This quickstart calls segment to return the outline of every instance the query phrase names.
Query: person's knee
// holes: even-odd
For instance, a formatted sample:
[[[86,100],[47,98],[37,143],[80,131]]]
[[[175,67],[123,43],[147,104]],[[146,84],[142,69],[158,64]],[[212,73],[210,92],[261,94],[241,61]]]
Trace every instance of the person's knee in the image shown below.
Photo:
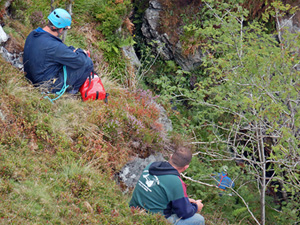
[[[192,219],[191,224],[198,225],[205,225],[205,220],[203,216],[197,213],[192,217]]]
[[[197,215],[197,220],[199,221],[199,225],[205,225],[205,220],[203,216],[199,214],[195,214]]]
[[[191,217],[186,219],[181,219],[176,216],[170,217],[168,219],[170,222],[176,225],[205,225],[205,220],[203,216],[197,213],[195,214]]]

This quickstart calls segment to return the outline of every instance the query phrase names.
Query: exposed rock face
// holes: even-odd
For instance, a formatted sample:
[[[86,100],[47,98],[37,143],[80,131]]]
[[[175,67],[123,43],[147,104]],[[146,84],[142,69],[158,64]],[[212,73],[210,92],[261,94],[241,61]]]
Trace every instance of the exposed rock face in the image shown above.
[[[289,31],[293,33],[295,33],[300,32],[300,11],[298,10],[297,10],[294,15],[287,15],[283,17],[280,21],[280,26],[283,27],[288,27]],[[299,5],[299,1],[287,1],[284,3],[289,4],[293,7],[298,7]]]
[[[125,46],[121,48],[124,55],[126,59],[128,59],[131,65],[135,68],[139,68],[141,65],[141,63],[136,54],[134,48],[133,50],[133,46]]]
[[[2,112],[0,109],[0,119],[4,122],[6,118],[6,117]]]
[[[172,122],[168,117],[165,109],[161,105],[156,103],[155,101],[154,103],[159,110],[160,114],[157,122],[158,122],[163,125],[164,131],[162,132],[169,132],[173,130]]]
[[[1,25],[0,26],[0,53],[5,60],[9,62],[14,66],[19,69],[23,69],[23,65],[22,61],[23,61],[22,57],[23,57],[22,47],[12,38],[7,35],[4,31]]]
[[[149,7],[146,11],[143,19],[144,21],[141,29],[143,34],[148,42],[155,41],[157,46],[157,50],[160,54],[165,60],[173,60],[185,70],[190,71],[198,67],[201,63],[202,54],[199,48],[194,54],[184,55],[182,52],[182,47],[179,40],[177,43],[170,43],[170,39],[166,33],[160,34],[157,30],[159,25],[160,15],[163,11],[161,4],[156,0],[149,0]]]
[[[286,15],[280,19],[279,18],[279,23],[276,29],[287,28],[289,32],[294,33],[299,33],[300,31],[300,11],[298,10],[297,10],[294,15]],[[291,6],[298,6],[299,3],[290,3]]]
[[[160,21],[160,14],[164,11],[163,7],[158,0],[149,0],[149,7],[146,11],[143,19],[142,32],[148,42],[155,41],[156,43],[157,50],[160,54],[165,60],[173,60],[185,70],[190,71],[196,68],[201,65],[203,55],[200,48],[199,48],[192,54],[187,55],[183,54],[182,46],[179,40],[177,43],[171,43],[170,39],[166,33],[159,33],[158,30],[159,23],[164,24],[164,21]],[[300,13],[298,10],[294,16],[286,16],[280,20],[280,27],[288,27],[289,31],[294,32],[300,32]],[[299,3],[291,3],[292,6],[295,6]]]
[[[0,53],[3,58],[14,66],[19,69],[23,69],[23,47],[12,37],[6,34],[1,25],[0,26]],[[14,0],[6,0],[4,6],[5,11],[7,11],[13,1]]]
[[[137,183],[139,178],[142,173],[143,169],[149,164],[156,161],[163,161],[165,160],[162,155],[160,153],[156,155],[152,155],[147,158],[144,159],[140,158],[136,158],[125,165],[120,172],[119,175],[120,180],[129,188],[131,188],[135,187],[136,183]]]
[[[279,22],[279,28],[285,28],[290,32],[295,34],[300,32],[300,10],[296,11],[294,15],[287,15],[280,19]],[[300,71],[300,67],[299,63],[294,67],[299,71]],[[299,53],[297,54],[300,54],[300,45],[297,50],[296,48],[295,51]],[[293,3],[290,5],[294,6],[297,6],[298,3]],[[282,36],[280,36],[279,38],[283,43],[284,41],[283,39],[282,41]]]

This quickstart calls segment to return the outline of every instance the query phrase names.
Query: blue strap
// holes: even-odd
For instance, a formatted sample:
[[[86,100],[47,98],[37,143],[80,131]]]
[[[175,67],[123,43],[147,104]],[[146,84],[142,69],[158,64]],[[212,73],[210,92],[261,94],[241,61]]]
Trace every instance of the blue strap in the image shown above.
[[[67,72],[65,64],[63,67],[64,77],[64,82],[63,86],[60,91],[56,92],[56,95],[58,95],[56,98],[52,99],[47,96],[44,97],[44,98],[49,100],[52,103],[56,100],[60,98],[65,92],[66,90],[69,86],[70,85],[66,85],[67,77]]]

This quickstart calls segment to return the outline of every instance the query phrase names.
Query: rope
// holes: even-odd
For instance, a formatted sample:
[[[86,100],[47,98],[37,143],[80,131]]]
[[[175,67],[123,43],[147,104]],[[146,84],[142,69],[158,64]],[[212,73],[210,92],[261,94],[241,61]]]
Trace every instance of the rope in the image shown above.
[[[63,86],[60,91],[59,91],[54,94],[59,95],[56,98],[52,99],[50,97],[46,96],[44,98],[49,100],[52,103],[56,100],[60,98],[65,92],[66,90],[69,86],[70,85],[66,85],[67,77],[67,72],[65,64],[63,67],[64,77],[64,82]]]

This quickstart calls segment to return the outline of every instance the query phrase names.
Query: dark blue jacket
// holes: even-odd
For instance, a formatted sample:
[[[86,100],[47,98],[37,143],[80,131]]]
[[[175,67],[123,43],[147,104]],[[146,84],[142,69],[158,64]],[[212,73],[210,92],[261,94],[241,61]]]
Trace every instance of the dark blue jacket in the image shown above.
[[[90,67],[92,67],[92,62],[90,58],[86,55],[82,49],[77,49],[76,52],[73,51],[75,48],[71,46],[69,47],[64,44],[61,39],[45,31],[41,28],[36,28],[38,29],[32,31],[27,38],[25,43],[23,60],[24,66],[24,70],[26,73],[26,77],[34,84],[40,84],[44,82],[52,79],[60,81],[62,87],[63,75],[63,66],[66,65],[69,71],[81,70],[85,72],[83,82],[89,74],[83,69],[89,64],[89,70],[93,70]],[[80,78],[81,74],[74,76],[70,75],[68,78],[68,84],[73,85]]]
[[[173,214],[176,214],[179,218],[186,219],[193,216],[197,211],[198,208],[196,204],[190,203],[186,191],[186,187],[185,183],[181,180],[180,175],[176,169],[168,162],[154,162],[146,167],[143,172],[137,184],[133,193],[132,198],[129,204],[131,206],[143,208],[150,212],[155,213],[162,213],[167,218]]]

